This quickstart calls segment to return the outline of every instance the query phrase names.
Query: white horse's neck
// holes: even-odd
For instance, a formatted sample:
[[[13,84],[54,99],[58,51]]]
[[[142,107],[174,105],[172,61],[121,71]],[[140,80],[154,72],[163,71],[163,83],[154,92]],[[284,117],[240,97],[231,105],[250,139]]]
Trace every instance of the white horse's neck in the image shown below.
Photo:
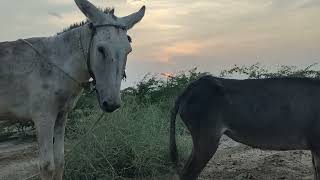
[[[58,66],[60,66],[62,70],[69,74],[73,78],[77,81],[82,83],[88,81],[90,77],[89,72],[87,66],[87,58],[89,49],[89,45],[91,40],[92,32],[88,24],[79,27],[60,34],[49,39],[48,48],[50,48],[53,53],[51,55],[51,59],[57,61]]]

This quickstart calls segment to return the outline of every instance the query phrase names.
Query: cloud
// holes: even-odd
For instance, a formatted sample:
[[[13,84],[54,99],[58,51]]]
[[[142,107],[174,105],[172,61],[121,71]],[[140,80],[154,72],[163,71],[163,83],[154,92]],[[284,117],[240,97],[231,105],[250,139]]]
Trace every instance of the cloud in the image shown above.
[[[272,7],[273,9],[278,10],[297,10],[305,8],[319,8],[320,6],[320,1],[318,0],[273,0],[271,1]]]
[[[276,64],[290,64],[301,63],[301,59],[306,63],[312,63],[320,58],[320,41],[316,41],[320,36],[318,20],[320,16],[320,0],[261,0],[257,1],[247,0],[203,0],[199,1],[191,0],[148,0],[144,1],[128,0],[89,0],[94,4],[100,7],[115,7],[117,15],[124,16],[136,11],[145,3],[147,9],[144,19],[128,32],[133,39],[133,51],[129,58],[128,69],[132,69],[131,74],[144,74],[148,71],[163,71],[168,72],[198,65],[208,69],[213,69],[217,67],[225,67],[230,64],[256,63],[258,55],[263,63]],[[26,1],[12,0],[0,0],[1,13],[0,22],[7,25],[1,27],[0,41],[12,40],[24,37],[44,36],[53,35],[71,24],[85,19],[84,15],[78,10],[73,0],[30,0]]]
[[[147,1],[145,0],[127,0],[127,3],[132,4],[140,3],[144,3]]]
[[[160,61],[168,62],[170,58],[171,58],[174,56],[178,56],[195,55],[201,52],[201,49],[204,49],[206,45],[201,42],[191,41],[184,41],[182,42],[177,42],[167,46],[168,47],[165,47],[157,53],[156,58],[162,60]]]
[[[74,1],[72,0],[49,0],[48,3],[50,4],[63,5],[67,5],[74,4]]]
[[[318,0],[310,0],[306,1],[303,5],[302,3],[301,8],[319,8],[320,6],[320,1]]]
[[[55,12],[49,12],[48,14],[55,17],[60,19],[64,17],[60,14]]]
[[[60,27],[60,29],[62,29],[69,26],[69,25],[73,24],[77,22],[82,22],[80,21],[85,20],[85,16],[81,13],[74,11],[76,12],[72,12],[60,14],[63,18],[49,18],[49,23],[53,24]]]

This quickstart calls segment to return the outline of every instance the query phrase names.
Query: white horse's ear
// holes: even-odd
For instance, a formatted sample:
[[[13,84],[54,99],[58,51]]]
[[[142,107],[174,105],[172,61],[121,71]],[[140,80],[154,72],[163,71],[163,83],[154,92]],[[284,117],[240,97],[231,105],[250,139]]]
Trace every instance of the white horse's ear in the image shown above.
[[[109,13],[109,14],[114,15],[115,11],[114,7]]]
[[[86,0],[74,0],[76,4],[78,7],[89,20],[94,23],[98,23],[102,21],[103,21],[104,17],[105,17],[103,12],[101,11],[88,1]]]
[[[144,5],[138,12],[132,14],[125,17],[119,18],[119,21],[126,26],[127,30],[131,29],[131,28],[143,18],[145,14],[145,9],[146,9]]]

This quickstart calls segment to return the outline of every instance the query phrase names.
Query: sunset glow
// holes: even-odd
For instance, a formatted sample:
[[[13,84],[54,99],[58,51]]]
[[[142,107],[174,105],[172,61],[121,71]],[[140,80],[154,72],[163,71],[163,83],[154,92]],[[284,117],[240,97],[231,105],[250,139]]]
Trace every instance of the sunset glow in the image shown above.
[[[167,78],[173,78],[174,77],[174,73],[161,73],[161,75]]]

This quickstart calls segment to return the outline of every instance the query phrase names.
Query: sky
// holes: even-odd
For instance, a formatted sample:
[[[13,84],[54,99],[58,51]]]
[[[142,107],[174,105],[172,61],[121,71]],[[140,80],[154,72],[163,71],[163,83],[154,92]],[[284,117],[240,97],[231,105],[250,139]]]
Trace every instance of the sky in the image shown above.
[[[301,67],[320,62],[320,0],[315,0],[89,0],[94,4],[100,7],[114,7],[116,15],[120,17],[136,11],[143,5],[147,7],[144,19],[127,33],[133,38],[133,52],[128,56],[127,71],[128,78],[123,86],[130,86],[141,80],[146,73],[177,72],[197,67],[199,70],[218,74],[221,70],[231,68],[236,64],[241,65],[251,65],[259,62],[264,66],[272,69],[284,65],[291,65]],[[11,41],[21,38],[51,36],[73,23],[85,19],[84,15],[78,10],[73,0],[0,0],[0,20],[1,24],[0,41]]]

